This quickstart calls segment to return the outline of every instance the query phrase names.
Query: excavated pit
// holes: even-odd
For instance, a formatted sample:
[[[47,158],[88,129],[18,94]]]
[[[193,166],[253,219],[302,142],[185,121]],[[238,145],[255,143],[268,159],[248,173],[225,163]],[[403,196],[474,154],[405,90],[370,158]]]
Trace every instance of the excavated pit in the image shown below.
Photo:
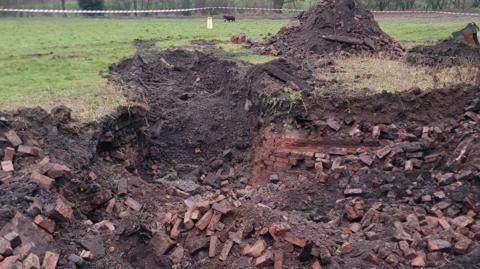
[[[313,94],[317,84],[309,71],[283,59],[255,66],[224,59],[208,53],[174,50],[162,52],[142,52],[111,67],[111,82],[121,86],[132,104],[96,123],[73,127],[67,108],[56,108],[50,114],[38,108],[0,114],[0,144],[3,156],[8,147],[15,147],[14,172],[0,172],[2,183],[0,202],[0,236],[15,229],[21,235],[23,244],[31,241],[39,246],[33,251],[42,260],[46,249],[60,254],[59,268],[234,268],[271,267],[281,259],[284,268],[310,268],[316,261],[326,268],[390,268],[420,266],[438,268],[472,268],[479,264],[480,221],[478,217],[480,196],[479,160],[480,87],[460,85],[451,88],[349,97],[339,96],[323,97]],[[55,232],[32,222],[40,214],[55,222]],[[34,171],[53,178],[51,187],[32,179]],[[30,152],[14,143],[10,130],[17,132],[23,146],[33,147]],[[79,255],[83,249],[91,251],[95,258],[76,259],[70,254]],[[60,202],[68,210],[48,209]],[[40,166],[47,156],[51,165]],[[260,250],[249,248],[255,244]]]

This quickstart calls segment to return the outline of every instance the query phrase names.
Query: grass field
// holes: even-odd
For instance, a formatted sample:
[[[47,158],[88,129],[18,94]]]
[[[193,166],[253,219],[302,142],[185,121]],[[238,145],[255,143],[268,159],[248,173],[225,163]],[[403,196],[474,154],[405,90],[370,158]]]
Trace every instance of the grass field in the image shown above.
[[[162,48],[185,45],[195,39],[210,39],[227,40],[234,32],[244,32],[250,37],[258,39],[269,33],[276,33],[286,21],[279,20],[241,20],[237,23],[225,23],[217,21],[214,30],[207,30],[205,21],[197,19],[123,19],[36,19],[0,19],[0,32],[2,36],[0,40],[0,109],[11,109],[21,106],[41,105],[47,109],[59,104],[65,104],[73,108],[76,116],[83,120],[96,118],[106,113],[123,101],[118,92],[106,83],[102,76],[107,73],[108,65],[134,53],[133,39],[158,39],[156,46]],[[379,18],[381,27],[396,39],[403,42],[414,43],[431,41],[446,37],[453,31],[465,25],[468,19],[437,19],[428,21],[424,19],[407,19]],[[238,55],[242,59],[256,63],[268,60],[268,57],[253,56],[240,46],[224,45],[223,48]]]

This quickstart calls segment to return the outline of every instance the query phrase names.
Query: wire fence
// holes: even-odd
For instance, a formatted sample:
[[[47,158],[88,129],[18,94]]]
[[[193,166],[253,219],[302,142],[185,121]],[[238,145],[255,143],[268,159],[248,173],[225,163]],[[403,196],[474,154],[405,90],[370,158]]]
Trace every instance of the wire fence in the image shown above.
[[[288,13],[297,13],[305,11],[301,9],[286,9],[264,8],[234,7],[222,7],[206,7],[196,8],[174,9],[159,9],[137,10],[73,10],[43,9],[0,9],[0,12],[9,13],[24,13],[47,14],[160,14],[179,13],[203,11],[212,11],[210,12],[219,11],[264,11]],[[457,12],[443,11],[416,10],[402,11],[374,11],[371,13],[378,14],[426,14],[473,17],[480,17],[480,13]]]

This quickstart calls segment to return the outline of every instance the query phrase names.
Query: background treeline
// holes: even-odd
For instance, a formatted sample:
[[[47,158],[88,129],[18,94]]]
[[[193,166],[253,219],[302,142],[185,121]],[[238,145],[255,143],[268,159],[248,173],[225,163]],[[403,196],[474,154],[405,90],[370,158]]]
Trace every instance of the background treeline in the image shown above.
[[[76,9],[80,8],[87,9],[154,9],[181,8],[215,6],[259,7],[288,8],[308,9],[315,4],[316,0],[0,0],[0,8],[37,8],[60,9]],[[451,9],[471,9],[480,7],[480,0],[362,0],[360,1],[370,9],[381,10],[395,10],[426,9],[440,10]]]

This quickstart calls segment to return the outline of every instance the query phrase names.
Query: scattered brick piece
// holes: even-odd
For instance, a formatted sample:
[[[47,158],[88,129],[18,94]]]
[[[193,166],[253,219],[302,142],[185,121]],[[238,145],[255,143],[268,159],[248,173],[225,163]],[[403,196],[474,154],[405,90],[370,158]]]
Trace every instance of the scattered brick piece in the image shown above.
[[[16,265],[18,258],[19,257],[13,256],[8,256],[10,257],[6,257],[0,264],[0,269],[14,269],[19,268]]]
[[[322,269],[322,267],[319,261],[318,260],[314,260],[316,261],[311,265],[311,269]]]
[[[360,188],[348,188],[344,190],[344,195],[361,195],[363,192],[364,191]]]
[[[13,251],[12,247],[9,241],[4,238],[0,238],[0,255],[5,256],[3,257],[7,256],[12,255]]]
[[[40,261],[37,255],[30,253],[27,257],[23,262],[23,269],[40,269]]]
[[[363,211],[364,205],[364,204],[362,200],[354,200],[348,202],[345,207],[345,212],[346,218],[350,221],[354,221],[362,218],[364,214],[364,209]]]
[[[225,242],[225,243],[222,249],[221,253],[219,257],[219,260],[224,261],[226,260],[229,254],[231,249],[233,246],[233,240],[229,239]]]
[[[287,232],[283,235],[283,239],[288,242],[292,244],[301,248],[305,247],[306,243],[306,240],[296,237],[293,233],[289,232]]]
[[[458,227],[466,227],[474,222],[474,221],[471,217],[465,216],[459,216],[455,218],[452,221],[453,224]]]
[[[63,222],[72,220],[74,216],[73,214],[73,210],[70,204],[64,198],[60,196],[61,197],[58,197],[54,206],[49,206],[51,207],[47,209],[47,211],[46,215],[50,218]]]
[[[118,189],[118,195],[124,195],[128,194],[128,179],[123,177],[119,179],[118,184],[117,191]]]
[[[14,157],[15,153],[15,149],[10,147],[8,147],[4,149],[4,156],[3,161],[11,161],[13,162]]]
[[[64,165],[55,163],[51,163],[48,168],[47,175],[52,178],[56,178],[67,177],[71,175],[71,169]]]
[[[373,127],[372,132],[372,136],[375,138],[379,138],[381,133],[381,127],[377,125]]]
[[[380,149],[376,152],[376,157],[377,155],[378,159],[382,159],[389,154],[392,150],[390,146],[386,146]]]
[[[269,264],[274,260],[273,253],[270,251],[266,251],[265,254],[259,257],[255,260],[255,264],[257,267],[261,267],[265,266]]]
[[[209,257],[212,258],[216,256],[216,248],[218,241],[218,237],[214,235],[210,237],[209,252]]]
[[[465,238],[466,239],[459,240],[454,246],[454,252],[457,254],[465,254],[467,253],[469,248],[472,243],[472,240]]]
[[[214,211],[212,218],[211,216],[210,222],[208,226],[208,230],[213,231],[217,230],[216,229],[216,227],[219,222],[221,218],[221,213],[215,212]]]
[[[109,200],[105,209],[106,213],[111,214],[113,211],[115,206],[116,200],[117,199],[113,198]]]
[[[14,232],[7,233],[4,237],[10,244],[12,248],[15,248],[21,245],[22,243],[22,242],[21,238],[18,233]]]
[[[52,220],[45,217],[41,215],[37,215],[34,220],[34,223],[51,234],[53,234],[55,230],[55,222]]]
[[[175,221],[175,222],[170,233],[170,238],[177,240],[180,234],[180,225],[182,224],[183,220],[179,218]]]
[[[284,234],[289,231],[290,231],[291,228],[289,224],[287,223],[277,223],[271,225],[268,230],[271,236],[275,238],[275,237],[280,236]]]
[[[274,269],[281,269],[283,268],[283,264],[284,254],[282,250],[275,250],[274,253]]]
[[[18,153],[21,153],[29,155],[34,155],[34,151],[33,147],[24,145],[20,145],[17,150]]]
[[[49,157],[44,157],[41,161],[37,163],[33,169],[33,171],[37,171],[38,173],[43,175],[44,174],[47,172],[50,166],[50,161]]]
[[[198,229],[203,231],[204,230],[207,228],[210,222],[213,215],[213,210],[210,210],[206,212],[202,217],[196,224],[196,226]]]
[[[256,241],[256,242],[253,246],[247,245],[245,246],[244,251],[244,255],[257,258],[257,257],[261,256],[261,255],[266,248],[267,246],[266,242],[262,239],[260,239]]]
[[[107,230],[114,231],[115,229],[114,225],[109,221],[108,220],[104,220],[95,224],[94,223],[93,229],[99,231],[107,229]]]
[[[22,144],[23,143],[19,136],[17,134],[14,130],[9,130],[9,131],[5,133],[5,136],[10,143],[15,147],[16,147]]]
[[[432,240],[428,240],[428,249],[431,251],[435,251],[447,249],[450,249],[452,246],[450,242],[445,240],[437,239],[430,239]]]
[[[361,161],[368,166],[371,166],[373,162],[373,158],[371,157],[367,154],[361,154],[359,157],[360,161]]]
[[[176,264],[177,264],[183,261],[184,255],[185,253],[185,249],[181,246],[179,246],[175,248],[169,256],[173,263]]]
[[[40,186],[44,188],[49,189],[51,188],[54,182],[54,179],[51,178],[43,175],[36,171],[33,171],[31,175],[31,179]]]
[[[129,197],[125,200],[125,204],[132,209],[136,211],[140,211],[142,207],[142,205],[138,202],[132,198],[130,197]]]
[[[47,251],[45,254],[42,264],[42,269],[54,269],[58,266],[57,265],[59,258],[59,254],[53,252]]]
[[[411,260],[410,265],[413,267],[425,267],[426,264],[425,259],[423,256],[424,255],[419,255],[417,256],[413,259]]]
[[[212,209],[216,211],[221,213],[222,214],[227,214],[232,210],[229,207],[224,204],[216,203],[215,202],[212,206]]]
[[[13,255],[18,257],[19,260],[23,260],[34,248],[35,250],[35,244],[31,242],[27,242],[18,247],[14,249],[13,254]]]
[[[353,247],[351,243],[350,242],[347,242],[343,243],[340,249],[342,255],[348,254],[352,252],[353,251]]]
[[[11,161],[2,161],[1,164],[2,170],[6,172],[13,172],[14,170],[13,162]]]

